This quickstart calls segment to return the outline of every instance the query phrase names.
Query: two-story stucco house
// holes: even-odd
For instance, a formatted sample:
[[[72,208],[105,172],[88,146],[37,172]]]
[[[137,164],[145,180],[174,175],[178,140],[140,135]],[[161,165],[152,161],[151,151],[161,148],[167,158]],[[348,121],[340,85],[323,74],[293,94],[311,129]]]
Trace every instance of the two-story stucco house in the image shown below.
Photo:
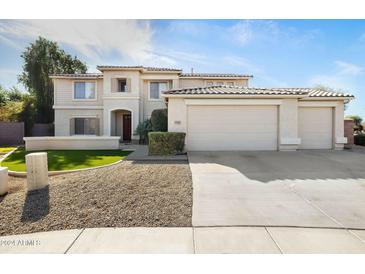
[[[252,76],[239,74],[184,73],[179,69],[133,66],[97,66],[101,73],[83,74],[58,74],[52,76],[54,84],[55,136],[87,135],[118,136],[124,141],[136,140],[140,137],[134,133],[138,124],[150,117],[153,110],[168,107],[168,131],[186,132],[187,150],[284,150],[307,149],[341,149],[346,140],[343,127],[344,103],[352,99],[353,95],[305,88],[250,88],[248,83]]]
[[[219,85],[229,85],[246,86],[251,76],[234,74],[183,74],[182,70],[178,69],[132,66],[97,66],[102,73],[98,74],[60,74],[52,76],[54,87],[55,136],[89,135],[121,136],[121,139],[126,141],[140,138],[134,132],[139,122],[149,118],[154,109],[166,108],[165,100],[161,96],[163,91],[176,88]]]

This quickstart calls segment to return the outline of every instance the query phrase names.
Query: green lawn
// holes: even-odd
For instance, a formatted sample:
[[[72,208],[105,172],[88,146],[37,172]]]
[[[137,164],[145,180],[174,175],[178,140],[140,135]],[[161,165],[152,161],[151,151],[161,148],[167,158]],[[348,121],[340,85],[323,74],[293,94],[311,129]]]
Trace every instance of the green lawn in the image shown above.
[[[0,147],[0,154],[5,154],[9,152],[15,148],[16,147]]]
[[[130,151],[112,150],[51,150],[47,151],[48,155],[48,167],[49,171],[71,170],[78,169],[95,167],[110,164],[118,161],[124,158],[131,153]],[[34,151],[30,152],[26,152],[24,148],[18,148],[18,149],[1,162],[1,166],[8,167],[9,170],[16,171],[26,171],[25,159],[25,155],[29,153],[36,152]]]

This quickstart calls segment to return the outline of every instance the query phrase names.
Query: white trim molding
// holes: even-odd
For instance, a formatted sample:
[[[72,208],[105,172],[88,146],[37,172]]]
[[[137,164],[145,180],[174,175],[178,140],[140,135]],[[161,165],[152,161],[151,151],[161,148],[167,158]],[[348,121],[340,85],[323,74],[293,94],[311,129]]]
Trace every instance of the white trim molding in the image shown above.
[[[89,106],[83,105],[79,106],[69,105],[61,105],[57,106],[55,105],[54,104],[53,109],[92,109],[101,110],[105,108],[102,106]]]
[[[203,99],[186,99],[184,100],[186,105],[211,105],[209,106],[216,105],[280,105],[282,104],[282,100],[278,99],[267,100],[263,99],[256,99],[258,100],[252,99],[233,99],[235,100],[229,99],[209,99],[211,100]]]

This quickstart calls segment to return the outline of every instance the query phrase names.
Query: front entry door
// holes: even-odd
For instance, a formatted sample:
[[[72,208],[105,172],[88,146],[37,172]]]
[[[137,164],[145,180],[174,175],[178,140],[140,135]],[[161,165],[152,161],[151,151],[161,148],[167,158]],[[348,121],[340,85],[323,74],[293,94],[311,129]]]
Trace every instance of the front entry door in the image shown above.
[[[131,115],[129,114],[123,114],[123,140],[126,141],[130,141],[131,139]]]

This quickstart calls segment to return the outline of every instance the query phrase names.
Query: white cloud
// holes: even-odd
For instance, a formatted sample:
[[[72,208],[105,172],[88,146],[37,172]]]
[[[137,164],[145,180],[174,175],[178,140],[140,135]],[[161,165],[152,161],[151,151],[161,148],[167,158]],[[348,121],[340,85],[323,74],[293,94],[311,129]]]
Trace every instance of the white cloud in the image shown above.
[[[247,19],[246,21],[242,21],[232,26],[229,31],[232,36],[239,44],[244,45],[248,44],[253,38],[253,32],[252,27],[249,21]]]
[[[156,57],[151,53],[152,49],[151,39],[153,34],[151,27],[148,21],[127,20],[23,20],[19,21],[0,21],[0,35],[3,39],[11,40],[29,38],[33,39],[42,36],[73,48],[91,60],[100,61],[106,56],[114,52],[116,52],[125,57],[130,59],[134,62],[143,62],[146,60],[152,60]]]
[[[353,84],[355,78],[363,73],[363,68],[354,64],[342,61],[334,61],[334,68],[332,73],[315,75],[308,80],[311,86],[320,85],[328,86],[332,88],[346,90],[353,89]]]
[[[338,75],[349,76],[355,76],[359,75],[363,72],[363,68],[354,64],[349,63],[341,61],[335,61],[335,65],[336,65],[338,70],[337,73]]]
[[[95,71],[94,66],[98,64],[104,64],[119,65],[121,64],[178,67],[185,62],[206,64],[207,60],[206,56],[196,53],[190,53],[170,48],[166,49],[162,46],[155,43],[153,38],[155,31],[152,27],[149,21],[127,20],[8,20],[0,21],[0,40],[15,48],[20,49],[16,42],[26,39],[35,39],[39,36],[58,42],[63,46],[67,46],[73,49],[82,55],[82,59],[86,60],[90,71]],[[179,24],[177,20],[175,28],[179,27],[189,29],[189,22]]]
[[[254,74],[254,79],[258,79],[259,81],[264,83],[266,87],[266,85],[272,87],[272,86],[277,87],[285,87],[289,85],[284,81],[283,81],[276,79],[268,74],[265,70],[254,64],[250,61],[242,57],[234,56],[227,56],[223,58],[223,62],[229,65],[231,65],[239,69],[240,70],[245,70],[241,72],[243,73]]]
[[[230,34],[226,38],[236,41],[239,45],[244,46],[254,42],[266,43],[279,42],[283,42],[291,44],[297,46],[304,44],[318,37],[321,32],[317,29],[311,29],[303,31],[299,30],[294,27],[288,27],[281,25],[277,22],[270,20],[244,20],[240,21],[229,28],[227,33]]]

